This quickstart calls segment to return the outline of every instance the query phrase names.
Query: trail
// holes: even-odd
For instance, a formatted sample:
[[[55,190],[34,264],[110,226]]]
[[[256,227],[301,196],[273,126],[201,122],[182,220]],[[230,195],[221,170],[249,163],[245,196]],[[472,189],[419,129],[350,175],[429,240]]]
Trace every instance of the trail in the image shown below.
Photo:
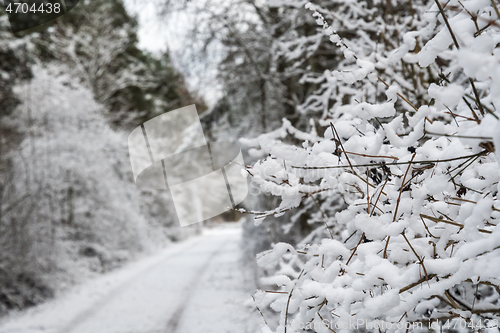
[[[254,311],[243,304],[250,298],[251,290],[249,290],[241,262],[241,252],[240,248],[241,230],[235,228],[211,230],[203,235],[169,247],[157,255],[135,263],[82,285],[54,300],[25,312],[16,314],[0,322],[0,333],[179,333],[249,333],[258,331],[258,318]]]

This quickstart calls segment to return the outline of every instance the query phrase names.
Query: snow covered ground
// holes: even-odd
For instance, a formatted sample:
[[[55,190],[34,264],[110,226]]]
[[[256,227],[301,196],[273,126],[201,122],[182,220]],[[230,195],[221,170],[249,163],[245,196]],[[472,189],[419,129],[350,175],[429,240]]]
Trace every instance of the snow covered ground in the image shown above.
[[[234,227],[223,227],[207,231],[203,235],[169,247],[156,255],[132,264],[73,289],[59,298],[27,311],[14,314],[0,321],[0,333],[33,333],[37,332],[52,333],[172,333],[227,332],[236,333],[257,332],[261,319],[256,312],[246,307],[253,291],[251,285],[245,277],[240,248],[241,229]]]

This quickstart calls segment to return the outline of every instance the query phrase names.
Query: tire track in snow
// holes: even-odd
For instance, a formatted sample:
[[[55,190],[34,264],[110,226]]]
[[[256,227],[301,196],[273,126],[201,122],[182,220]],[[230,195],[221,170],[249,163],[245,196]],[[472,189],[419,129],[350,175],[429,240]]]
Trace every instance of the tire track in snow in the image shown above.
[[[193,238],[180,244],[176,244],[157,255],[136,262],[84,284],[52,301],[0,321],[0,333],[199,333],[244,332],[255,332],[252,316],[244,306],[249,291],[244,283],[240,265],[241,255],[239,245],[241,238],[240,227],[207,231],[202,236]]]
[[[57,332],[60,333],[70,333],[80,325],[91,318],[102,310],[107,305],[110,303],[131,285],[142,277],[142,276],[169,261],[178,254],[184,252],[188,248],[192,249],[198,247],[202,243],[198,243],[193,246],[192,243],[192,239],[184,244],[179,244],[181,245],[176,251],[171,253],[169,258],[164,259],[147,267],[116,287],[100,300],[96,302],[86,310],[81,313]]]
[[[208,268],[211,264],[216,255],[218,255],[225,248],[228,243],[224,243],[224,244],[215,250],[210,256],[204,265],[198,269],[193,278],[188,285],[184,290],[186,291],[186,296],[183,301],[176,309],[171,316],[167,323],[164,333],[176,333],[182,318],[182,316],[193,295],[196,290],[196,285],[203,277]]]

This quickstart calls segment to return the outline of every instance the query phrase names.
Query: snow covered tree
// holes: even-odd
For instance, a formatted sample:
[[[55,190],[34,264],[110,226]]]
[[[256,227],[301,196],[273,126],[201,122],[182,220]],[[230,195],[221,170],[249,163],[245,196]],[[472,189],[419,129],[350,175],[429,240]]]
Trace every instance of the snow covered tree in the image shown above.
[[[12,90],[13,86],[31,77],[29,66],[30,60],[28,56],[28,52],[26,43],[19,43],[9,30],[10,27],[7,15],[3,10],[0,10],[0,40],[3,42],[0,46],[0,85],[2,88],[0,91],[0,116],[11,113],[19,102]]]
[[[336,331],[353,329],[349,323],[355,322],[358,329],[372,329],[375,321],[386,331],[406,331],[424,323],[424,327],[438,328],[438,322],[452,329],[456,322],[471,328],[497,332],[500,290],[497,267],[500,231],[497,226],[500,208],[497,202],[500,176],[497,148],[500,144],[497,107],[500,100],[498,47],[500,40],[498,4],[493,1],[450,1],[446,5],[436,1],[366,1],[350,2],[327,0],[306,4],[318,24],[317,37],[326,36],[345,56],[337,65],[320,74],[304,72],[301,82],[315,83],[318,87],[299,108],[312,118],[310,129],[300,130],[285,120],[281,128],[252,140],[242,140],[256,156],[268,156],[248,169],[254,183],[264,192],[281,198],[280,206],[270,211],[252,212],[258,220],[299,208],[316,205],[318,212],[307,219],[324,223],[295,247],[282,242],[257,257],[261,266],[277,269],[277,273],[264,281],[279,288],[274,291],[257,293],[257,305],[262,308],[269,305],[280,314],[278,326],[265,328],[265,332]],[[281,46],[285,57],[293,59],[295,48],[304,49],[306,40],[298,35]],[[279,1],[283,4],[305,5],[302,1]],[[347,208],[338,204],[339,196]]]
[[[137,21],[127,13],[121,0],[83,2],[61,18],[56,25],[45,30],[33,42],[40,47],[42,58],[46,61],[55,60],[66,63],[92,90],[96,99],[107,106],[111,119],[115,125],[133,126],[162,113],[188,104],[197,103],[202,112],[206,107],[202,100],[192,95],[187,89],[180,75],[172,66],[167,52],[160,57],[156,57],[138,48],[137,30],[138,26]]]
[[[87,1],[54,22],[23,33],[22,37],[16,38],[12,35],[5,12],[0,12],[0,283],[0,315],[12,309],[20,309],[42,302],[55,292],[90,275],[111,270],[140,253],[170,241],[181,239],[193,231],[178,227],[166,194],[155,191],[141,191],[134,185],[128,157],[127,129],[154,116],[195,100],[186,88],[182,78],[172,66],[166,53],[160,59],[137,49],[137,23],[125,10],[121,1]]]

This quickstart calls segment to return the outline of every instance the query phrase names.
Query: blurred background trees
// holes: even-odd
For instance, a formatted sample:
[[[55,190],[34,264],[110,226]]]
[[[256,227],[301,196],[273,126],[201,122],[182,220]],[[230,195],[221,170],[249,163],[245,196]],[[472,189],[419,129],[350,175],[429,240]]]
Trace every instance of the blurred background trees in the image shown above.
[[[32,29],[17,37],[13,36],[4,9],[0,6],[0,283],[0,314],[39,303],[56,292],[93,274],[107,271],[138,255],[172,240],[178,240],[193,232],[189,229],[180,230],[165,193],[139,190],[135,187],[129,168],[127,141],[128,131],[148,119],[170,110],[196,103],[199,111],[207,109],[202,99],[190,93],[178,71],[173,68],[167,52],[156,57],[137,47],[137,21],[127,13],[121,0],[83,2],[72,11],[52,23]]]

